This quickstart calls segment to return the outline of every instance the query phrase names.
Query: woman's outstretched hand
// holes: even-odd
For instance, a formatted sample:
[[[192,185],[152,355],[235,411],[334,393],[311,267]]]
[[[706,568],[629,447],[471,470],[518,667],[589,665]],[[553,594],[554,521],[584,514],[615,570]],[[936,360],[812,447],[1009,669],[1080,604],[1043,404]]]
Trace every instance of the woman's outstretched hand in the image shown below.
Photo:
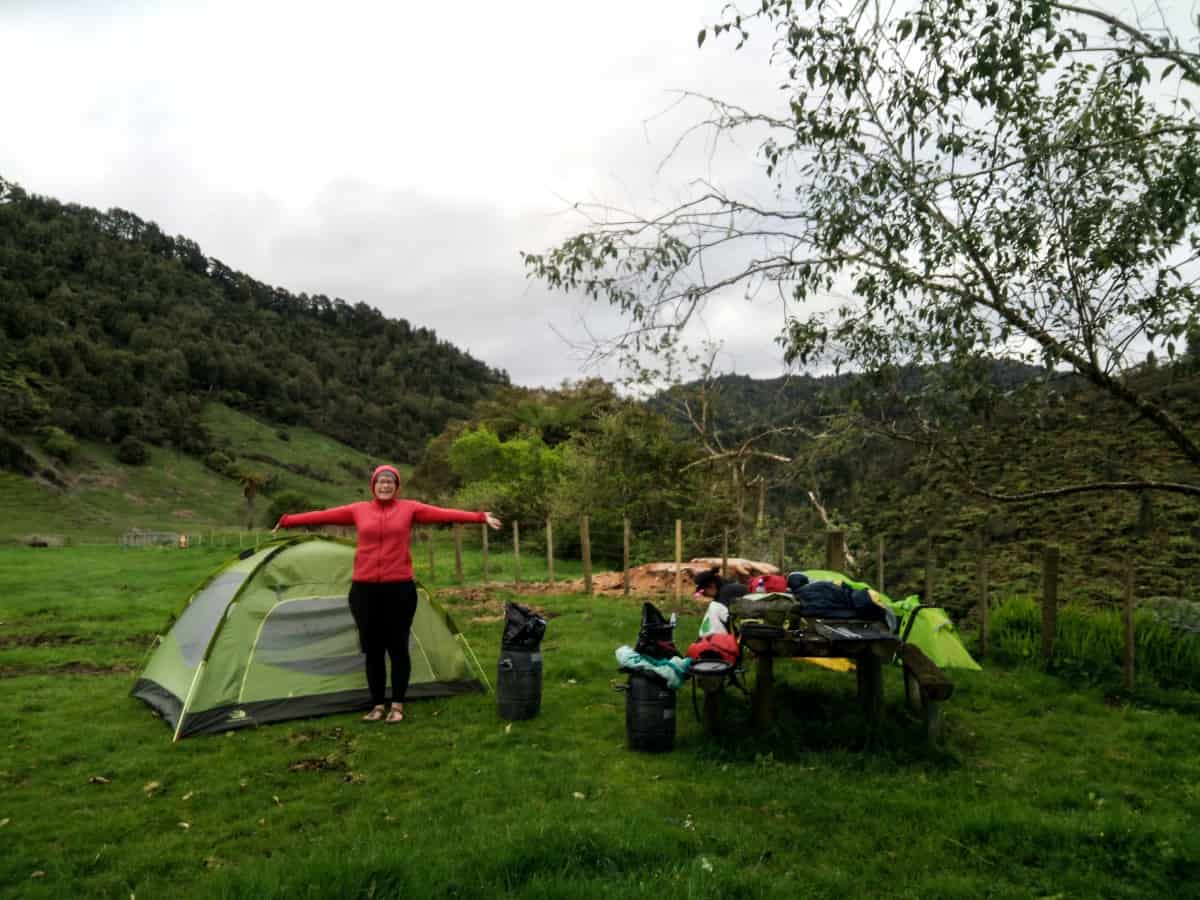
[[[485,512],[485,520],[487,525],[493,530],[499,530],[502,524],[501,520],[490,512]]]
[[[280,519],[273,528],[271,532],[273,534],[277,533],[281,526],[282,519]]]

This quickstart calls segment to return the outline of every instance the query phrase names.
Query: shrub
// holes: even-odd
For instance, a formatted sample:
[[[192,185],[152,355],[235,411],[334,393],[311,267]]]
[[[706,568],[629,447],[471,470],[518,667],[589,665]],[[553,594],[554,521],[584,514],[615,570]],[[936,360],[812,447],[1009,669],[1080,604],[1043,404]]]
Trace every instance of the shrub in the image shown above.
[[[149,457],[148,449],[142,441],[131,435],[127,435],[121,441],[117,448],[116,457],[119,462],[129,465],[143,465],[148,461]]]
[[[69,434],[62,429],[54,426],[44,426],[38,430],[39,442],[44,450],[52,456],[69,463],[78,447],[77,441]]]
[[[221,474],[230,474],[233,461],[227,454],[219,450],[214,450],[205,457],[205,465],[209,468]]]
[[[289,489],[281,491],[272,497],[272,501],[267,511],[268,524],[273,526],[283,514],[304,512],[313,509],[315,504],[308,496],[299,491]]]

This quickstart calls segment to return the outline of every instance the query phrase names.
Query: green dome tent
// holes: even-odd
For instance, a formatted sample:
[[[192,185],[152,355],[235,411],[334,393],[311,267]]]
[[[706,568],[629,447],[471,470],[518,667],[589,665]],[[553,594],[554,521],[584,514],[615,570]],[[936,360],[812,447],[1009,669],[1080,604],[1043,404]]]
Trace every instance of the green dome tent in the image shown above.
[[[355,551],[352,543],[314,536],[274,542],[230,560],[199,587],[165,636],[161,636],[131,693],[161,714],[174,730],[174,739],[276,721],[367,708],[370,702],[356,628],[347,603]],[[471,650],[449,616],[420,585],[410,640],[412,669],[408,698],[442,696],[484,689],[466,661]]]

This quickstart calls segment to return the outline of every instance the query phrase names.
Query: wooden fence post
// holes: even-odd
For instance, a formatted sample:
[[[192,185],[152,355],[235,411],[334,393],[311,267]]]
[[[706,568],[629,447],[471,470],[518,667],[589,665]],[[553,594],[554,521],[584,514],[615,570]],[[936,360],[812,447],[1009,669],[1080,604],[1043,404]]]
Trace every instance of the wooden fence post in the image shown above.
[[[462,539],[462,528],[461,524],[455,524],[453,527],[455,559],[455,574],[456,582],[463,583]]]
[[[519,523],[515,518],[512,523],[513,528],[514,574],[514,585],[519,588],[521,583],[520,566],[520,550]]]
[[[886,593],[885,586],[885,558],[884,554],[885,548],[885,541],[882,536],[877,539],[876,570],[876,589],[881,593]]]
[[[841,531],[828,531],[826,537],[825,560],[825,568],[830,571],[841,572],[845,569],[845,533]]]
[[[729,536],[729,529],[725,528],[723,531],[722,558],[721,575],[723,579],[728,579],[728,558]]]
[[[677,518],[676,523],[676,587],[674,587],[674,599],[678,605],[679,599],[679,593],[683,586],[683,522],[682,518]]]
[[[547,517],[545,525],[547,554],[547,580],[552,588],[555,580],[554,573],[553,531],[551,518]]]
[[[1047,546],[1044,553],[1043,592],[1042,649],[1043,660],[1047,665],[1052,659],[1056,633],[1057,609],[1057,591],[1059,552],[1056,546]]]
[[[977,577],[980,593],[980,625],[981,631],[980,654],[981,658],[987,659],[989,650],[990,614],[989,570],[987,555],[988,545],[985,537],[981,532],[978,547],[977,570]]]
[[[630,521],[628,517],[623,517],[623,597],[628,598],[630,594],[630,553],[631,531]]]
[[[1126,575],[1123,608],[1124,642],[1124,657],[1123,662],[1125,687],[1128,692],[1133,690],[1135,679],[1135,635],[1134,612],[1134,571],[1131,565],[1127,570]]]
[[[431,583],[435,578],[435,552],[432,527],[424,530],[427,543],[430,578]]]
[[[485,583],[489,580],[488,559],[489,543],[488,526],[485,522],[481,527],[481,533],[482,537],[481,548],[482,579]]]
[[[933,536],[931,534],[927,539],[926,553],[925,582],[925,591],[922,600],[922,605],[930,606],[934,605],[935,568],[936,567]]]
[[[585,515],[581,518],[580,527],[580,534],[583,562],[584,589],[586,594],[590,596],[593,590],[591,561],[589,517]]]

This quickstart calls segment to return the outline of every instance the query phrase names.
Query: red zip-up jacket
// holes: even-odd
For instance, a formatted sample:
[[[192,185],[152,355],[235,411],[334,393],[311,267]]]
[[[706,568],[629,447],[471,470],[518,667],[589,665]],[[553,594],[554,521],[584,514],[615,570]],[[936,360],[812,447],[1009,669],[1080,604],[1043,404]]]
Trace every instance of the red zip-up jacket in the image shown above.
[[[411,580],[414,574],[409,543],[413,524],[450,523],[485,523],[485,513],[443,508],[405,499],[380,500],[376,499],[323,510],[282,516],[278,524],[284,528],[311,525],[353,525],[357,532],[357,547],[354,560],[353,580],[363,582],[390,582]]]

